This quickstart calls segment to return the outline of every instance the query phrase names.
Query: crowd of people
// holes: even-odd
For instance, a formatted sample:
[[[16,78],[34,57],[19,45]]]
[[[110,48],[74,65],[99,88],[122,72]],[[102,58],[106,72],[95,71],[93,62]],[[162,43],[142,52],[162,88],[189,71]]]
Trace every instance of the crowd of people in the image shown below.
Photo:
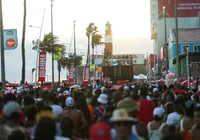
[[[46,89],[42,90],[36,89],[23,90],[20,92],[9,92],[0,95],[0,140],[86,140],[168,140],[200,140],[200,90],[196,89],[188,89],[177,84],[175,85],[172,84],[168,86],[159,84],[155,85],[151,85],[144,83],[133,83],[122,86],[124,87],[117,90],[110,87],[98,85],[71,89],[69,87],[56,91]]]

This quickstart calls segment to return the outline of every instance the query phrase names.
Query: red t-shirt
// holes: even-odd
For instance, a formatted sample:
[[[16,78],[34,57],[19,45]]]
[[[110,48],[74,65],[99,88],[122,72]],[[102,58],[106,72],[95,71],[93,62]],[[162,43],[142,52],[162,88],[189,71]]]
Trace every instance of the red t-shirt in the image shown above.
[[[154,119],[153,117],[154,103],[152,101],[148,100],[137,100],[138,103],[140,103],[140,108],[137,114],[137,116],[138,120],[146,124],[146,125]]]

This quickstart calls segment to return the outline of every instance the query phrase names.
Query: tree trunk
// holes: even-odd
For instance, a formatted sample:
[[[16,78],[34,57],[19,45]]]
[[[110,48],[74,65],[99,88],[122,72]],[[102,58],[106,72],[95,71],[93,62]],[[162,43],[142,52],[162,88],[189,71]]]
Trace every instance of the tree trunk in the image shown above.
[[[92,46],[92,64],[94,64],[94,46]]]
[[[23,24],[22,39],[22,45],[21,49],[22,55],[22,74],[21,81],[24,85],[25,79],[25,39],[26,25],[26,13],[27,15],[26,10],[26,0],[24,0],[24,11]]]
[[[87,59],[86,65],[89,66],[90,62],[90,37],[88,37],[88,46]]]
[[[60,63],[58,61],[58,84],[60,84],[60,79],[61,67]]]

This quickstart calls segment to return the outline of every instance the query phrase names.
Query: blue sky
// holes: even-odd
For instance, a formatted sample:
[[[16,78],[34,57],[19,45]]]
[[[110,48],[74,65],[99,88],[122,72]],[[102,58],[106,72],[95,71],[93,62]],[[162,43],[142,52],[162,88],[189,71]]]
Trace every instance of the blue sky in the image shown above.
[[[87,50],[87,39],[85,35],[85,31],[87,26],[90,22],[94,22],[98,26],[99,30],[102,35],[104,34],[105,25],[108,20],[112,24],[113,36],[113,45],[114,53],[129,53],[134,54],[141,53],[145,54],[148,52],[152,52],[152,42],[150,39],[150,21],[149,0],[141,0],[137,1],[133,0],[100,0],[54,0],[54,31],[55,35],[59,36],[62,43],[70,43],[71,36],[73,28],[73,21],[76,20],[76,26],[77,54],[86,54]],[[21,32],[23,20],[23,0],[3,0],[3,8],[4,28],[17,28],[18,30],[19,45],[18,48],[12,51],[5,51],[6,65],[6,79],[11,82],[17,81],[16,82],[20,81],[21,77],[21,40],[22,32]],[[49,33],[51,28],[50,21],[50,0],[27,0],[27,25],[32,25],[40,27],[41,25],[43,12],[46,8],[44,23],[42,31],[42,35]],[[40,28],[31,28],[27,26],[26,31],[26,78],[28,82],[31,80],[31,70],[35,65],[36,56],[36,52],[32,50],[32,41],[39,37]],[[51,80],[51,60],[49,55],[47,58],[47,65],[48,79]],[[62,79],[64,79],[66,74],[66,70],[63,70],[61,76]],[[103,46],[100,46],[98,51],[103,50]],[[55,79],[57,79],[57,70],[55,74]],[[57,65],[55,61],[55,69],[57,69]]]

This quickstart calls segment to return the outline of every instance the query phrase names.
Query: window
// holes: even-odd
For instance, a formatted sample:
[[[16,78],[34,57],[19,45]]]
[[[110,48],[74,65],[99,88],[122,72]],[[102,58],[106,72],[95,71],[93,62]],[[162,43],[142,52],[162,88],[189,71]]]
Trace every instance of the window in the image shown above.
[[[194,45],[194,52],[200,52],[200,45]]]
[[[152,11],[153,9],[155,12],[156,8],[156,4],[155,3],[152,7]]]
[[[119,66],[115,67],[114,68],[114,76],[116,77],[120,77],[121,75],[121,67]]]

